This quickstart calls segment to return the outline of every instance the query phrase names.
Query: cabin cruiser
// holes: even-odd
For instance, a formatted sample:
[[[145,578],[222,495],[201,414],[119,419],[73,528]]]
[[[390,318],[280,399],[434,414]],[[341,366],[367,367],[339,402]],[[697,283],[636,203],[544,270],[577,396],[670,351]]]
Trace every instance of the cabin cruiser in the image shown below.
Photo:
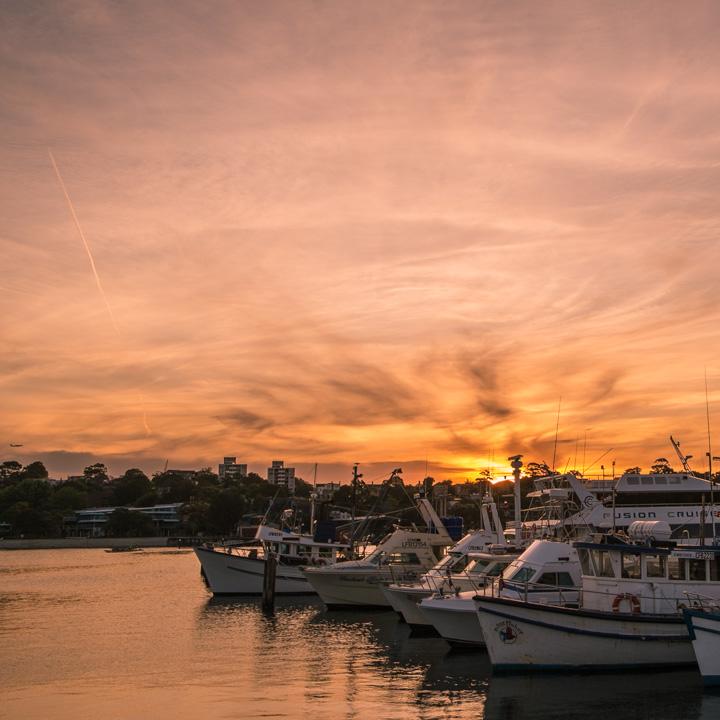
[[[690,596],[701,594],[715,599],[720,598],[720,545],[688,545],[670,541],[672,530],[666,522],[636,522],[629,529],[629,538],[608,535],[575,544],[582,570],[582,595],[579,609],[540,604],[531,596],[512,599],[490,595],[477,595],[474,600],[480,625],[494,669],[502,671],[605,669],[637,668],[696,663],[682,611],[688,605]]]
[[[215,595],[237,595],[262,596],[265,562],[269,553],[274,553],[277,559],[275,589],[276,595],[312,595],[316,593],[301,572],[301,566],[327,566],[345,558],[351,549],[349,545],[331,542],[316,541],[313,536],[260,524],[252,544],[236,546],[230,545],[219,547],[208,545],[195,547],[194,551],[201,565],[201,574],[211,592]]]
[[[480,508],[482,529],[468,534],[448,551],[447,555],[415,583],[394,583],[383,587],[382,591],[391,606],[412,629],[433,628],[418,608],[420,600],[435,594],[454,594],[463,590],[476,589],[481,586],[490,578],[498,575],[519,553],[507,545],[497,508],[490,496],[486,495]]]
[[[580,566],[577,553],[569,543],[541,540],[536,540],[518,557],[514,559],[492,583],[478,590],[463,591],[455,595],[435,595],[422,600],[417,607],[426,619],[449,644],[459,647],[485,647],[485,640],[478,621],[474,600],[475,596],[487,594],[511,598],[521,598],[532,597],[537,603],[577,604],[579,599],[578,589],[581,583]]]
[[[329,609],[341,609],[365,607],[388,609],[392,608],[382,591],[383,583],[416,582],[443,558],[447,549],[453,542],[447,530],[427,498],[419,495],[416,499],[418,509],[426,524],[426,531],[422,532],[414,528],[399,528],[384,538],[373,551],[363,559],[340,562],[324,567],[305,567],[304,576]]]

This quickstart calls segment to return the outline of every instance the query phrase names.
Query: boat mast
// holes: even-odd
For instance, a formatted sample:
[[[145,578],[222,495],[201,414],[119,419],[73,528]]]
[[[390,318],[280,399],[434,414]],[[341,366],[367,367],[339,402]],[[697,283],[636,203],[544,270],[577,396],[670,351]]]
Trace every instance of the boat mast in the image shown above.
[[[520,472],[523,465],[521,459],[523,455],[516,455],[508,458],[513,469],[513,475],[515,480],[514,493],[514,511],[515,541],[516,544],[520,542],[521,528],[522,523],[521,518],[521,501]]]
[[[715,524],[714,486],[712,464],[713,458],[711,444],[710,415],[709,412],[708,386],[707,375],[707,368],[705,368],[705,391],[708,449],[707,455],[708,459],[708,479],[710,483],[710,508],[712,529],[713,545],[715,542],[716,537]]]

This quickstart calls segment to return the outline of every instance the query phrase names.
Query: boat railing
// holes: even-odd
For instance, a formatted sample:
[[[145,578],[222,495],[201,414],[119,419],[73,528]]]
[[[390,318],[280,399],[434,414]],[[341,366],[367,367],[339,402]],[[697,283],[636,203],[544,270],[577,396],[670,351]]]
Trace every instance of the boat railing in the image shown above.
[[[720,611],[720,599],[693,592],[687,592],[682,593],[688,598],[689,608],[716,612]]]
[[[545,602],[541,604],[549,604],[565,606],[578,604],[583,589],[579,586],[555,585],[526,581],[518,582],[508,581],[501,577],[493,579],[486,587],[486,592],[492,597],[503,597],[502,590],[511,589],[521,595],[524,602],[532,601],[532,594],[538,591],[550,593],[557,593],[557,599],[550,603]]]

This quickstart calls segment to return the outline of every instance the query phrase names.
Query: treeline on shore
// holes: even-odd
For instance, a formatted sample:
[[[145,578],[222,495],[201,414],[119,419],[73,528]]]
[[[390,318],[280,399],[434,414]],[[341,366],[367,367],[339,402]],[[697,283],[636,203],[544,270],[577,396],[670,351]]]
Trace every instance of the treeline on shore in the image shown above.
[[[168,471],[156,473],[149,478],[141,469],[130,468],[120,477],[110,479],[106,466],[100,462],[86,467],[81,475],[62,481],[51,481],[42,462],[37,461],[24,466],[13,460],[0,463],[0,535],[32,537],[63,537],[64,520],[78,510],[100,507],[116,507],[104,527],[105,535],[117,537],[156,535],[157,529],[151,517],[131,509],[169,503],[183,503],[177,534],[216,536],[234,534],[244,517],[266,514],[272,499],[275,512],[292,505],[307,525],[309,518],[309,499],[314,486],[297,477],[292,497],[285,487],[272,485],[254,472],[246,476],[221,478],[207,467],[191,474]],[[334,508],[360,515],[371,512],[393,513],[401,519],[413,520],[412,496],[421,486],[394,484],[384,488],[379,499],[378,487],[359,483],[342,485],[329,497],[324,497],[318,512],[320,519]],[[474,480],[456,484],[446,480],[436,484],[436,495],[445,493],[450,514],[462,517],[466,527],[477,527],[480,521],[479,499],[487,489],[492,476],[485,470]],[[501,513],[506,519],[512,509],[512,482],[493,483],[491,492],[500,501]],[[526,465],[522,482],[523,496],[531,487],[534,477],[554,474],[547,464],[531,462]],[[673,471],[666,462],[654,465],[651,472]],[[627,469],[639,473],[640,467]]]

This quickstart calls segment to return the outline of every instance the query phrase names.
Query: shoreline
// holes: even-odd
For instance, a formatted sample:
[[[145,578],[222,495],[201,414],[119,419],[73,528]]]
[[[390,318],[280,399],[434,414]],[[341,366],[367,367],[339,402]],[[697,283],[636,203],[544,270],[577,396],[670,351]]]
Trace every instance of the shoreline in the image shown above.
[[[118,547],[134,546],[143,548],[158,547],[178,547],[175,543],[168,545],[168,537],[110,538],[86,538],[76,537],[74,538],[48,538],[26,539],[0,539],[0,550],[26,550],[67,549],[107,549]]]

